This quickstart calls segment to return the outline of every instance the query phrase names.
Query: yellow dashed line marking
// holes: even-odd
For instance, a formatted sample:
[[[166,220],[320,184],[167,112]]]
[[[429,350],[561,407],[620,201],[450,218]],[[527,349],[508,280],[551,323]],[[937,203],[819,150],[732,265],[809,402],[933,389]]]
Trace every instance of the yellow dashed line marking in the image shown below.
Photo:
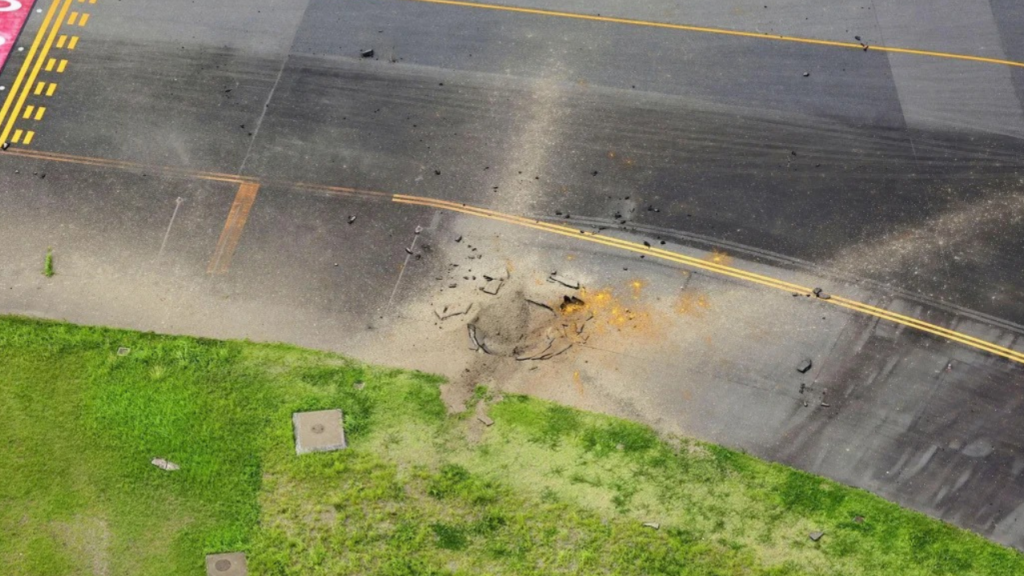
[[[79,38],[76,36],[72,36],[70,40],[70,42],[68,46],[68,50],[74,50],[78,42]]]
[[[52,72],[56,64],[56,59],[54,58],[50,58],[47,63],[45,69],[46,72]]]
[[[68,21],[68,25],[73,26],[76,24],[79,14],[78,12],[72,12]]]
[[[35,119],[37,121],[41,121],[43,118],[46,108],[42,106],[38,107],[38,108],[36,112]]]
[[[86,24],[90,16],[87,12],[86,14],[83,14],[79,23],[79,26],[82,27],[86,26]]]
[[[58,73],[63,73],[65,70],[68,63],[68,61],[64,59],[61,59],[59,63],[57,70]]]
[[[24,145],[29,145],[32,141],[34,137],[35,132],[33,131],[27,131],[23,142],[21,143]]]
[[[37,83],[34,93],[37,96],[42,94],[46,84],[46,83],[41,81]]]
[[[65,35],[60,35],[58,40],[56,44],[56,48],[63,49],[67,41],[67,36]]]
[[[52,97],[55,92],[57,88],[57,84],[55,83],[50,83],[47,89],[46,94],[47,97]]]
[[[19,143],[21,139],[23,132],[21,129],[17,129],[14,133],[12,140],[13,143]]]
[[[32,113],[34,110],[34,106],[30,105],[26,107],[24,114],[22,118],[24,119],[28,119],[31,117]]]

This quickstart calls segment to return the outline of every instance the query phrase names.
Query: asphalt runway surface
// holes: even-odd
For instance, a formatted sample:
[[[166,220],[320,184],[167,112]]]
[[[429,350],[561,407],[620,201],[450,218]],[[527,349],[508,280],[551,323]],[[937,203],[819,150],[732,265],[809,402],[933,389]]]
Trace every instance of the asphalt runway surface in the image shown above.
[[[1020,425],[1024,365],[1008,356],[1024,349],[1024,64],[1024,8],[1010,0],[829,2],[582,3],[575,0],[482,5],[398,0],[227,1],[201,7],[185,1],[39,2],[0,80],[6,102],[0,128],[10,145],[0,163],[0,310],[160,331],[295,342],[405,367],[438,371],[463,384],[500,379],[508,388],[642,420],[666,432],[696,435],[857,485],[1018,548],[1024,548],[1024,429]],[[569,271],[593,290],[608,287],[657,320],[627,339],[618,327],[535,371],[465,350],[465,319],[437,321],[438,302],[472,301],[476,320],[527,317],[503,299],[535,293],[554,270]],[[674,250],[698,263],[696,268],[493,219],[458,213],[451,206],[399,204],[392,194],[467,205]],[[826,290],[964,334],[950,338],[908,324],[718,273],[719,264]],[[502,296],[482,296],[474,285],[496,266],[514,269]],[[55,248],[59,275],[46,281],[37,270],[47,247]],[[806,356],[816,362],[806,375],[792,368]],[[886,52],[884,46],[931,53]]]

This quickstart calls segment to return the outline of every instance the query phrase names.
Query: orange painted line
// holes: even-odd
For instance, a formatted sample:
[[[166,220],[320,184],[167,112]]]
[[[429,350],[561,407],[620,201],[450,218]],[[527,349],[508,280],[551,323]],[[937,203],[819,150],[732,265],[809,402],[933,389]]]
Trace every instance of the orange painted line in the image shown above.
[[[230,262],[239,242],[250,211],[257,195],[259,184],[252,182],[247,182],[240,185],[214,252],[208,265],[207,274],[225,274],[228,270]]]
[[[844,48],[848,49],[865,50],[865,45],[858,43],[834,41],[710,27],[592,15],[578,13],[490,4],[457,0],[404,0],[407,1],[526,14],[542,16],[620,24],[748,38]],[[869,50],[985,63],[1024,68],[1024,62],[990,58],[963,54],[874,45],[868,47]]]
[[[127,171],[156,173],[164,175],[233,183],[238,184],[254,181],[235,175],[198,171],[181,168],[145,164],[132,162],[80,156],[41,151],[10,148],[5,153],[40,160],[61,162],[82,165],[122,169]]]

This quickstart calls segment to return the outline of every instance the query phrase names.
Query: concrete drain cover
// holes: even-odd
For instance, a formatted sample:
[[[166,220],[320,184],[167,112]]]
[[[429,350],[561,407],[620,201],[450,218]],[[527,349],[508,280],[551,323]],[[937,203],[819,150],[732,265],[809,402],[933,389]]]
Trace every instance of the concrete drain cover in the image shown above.
[[[311,412],[299,412],[293,414],[293,421],[297,454],[303,454],[313,452],[333,451],[346,448],[344,433],[342,423],[342,410],[324,410]]]
[[[206,572],[208,576],[245,576],[248,574],[245,553],[225,553],[223,554],[214,554],[206,556]]]

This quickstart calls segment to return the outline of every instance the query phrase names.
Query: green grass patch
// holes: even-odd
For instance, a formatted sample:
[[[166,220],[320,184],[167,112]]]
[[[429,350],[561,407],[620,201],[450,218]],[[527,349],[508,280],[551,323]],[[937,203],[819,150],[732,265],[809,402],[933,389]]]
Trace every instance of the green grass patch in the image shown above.
[[[55,275],[54,267],[52,249],[48,248],[45,256],[44,261],[43,275],[48,278],[49,278]]]
[[[0,317],[0,503],[0,564],[5,574],[52,576],[66,574],[199,575],[207,552],[246,551],[252,573],[271,576],[333,574],[434,575],[487,574],[857,575],[1024,574],[1024,558],[1019,553],[857,490],[723,448],[682,439],[662,439],[644,426],[513,395],[495,403],[493,393],[480,387],[472,402],[486,402],[495,426],[481,430],[472,418],[446,416],[436,377],[363,365],[334,355],[284,346],[175,337]],[[349,450],[296,457],[293,450],[291,412],[329,408],[343,409]],[[149,463],[156,456],[180,464],[178,472],[164,472]],[[820,543],[807,540],[812,530],[826,531]],[[660,531],[642,527],[644,521],[660,522]],[[116,355],[119,346],[132,348],[127,356]]]

